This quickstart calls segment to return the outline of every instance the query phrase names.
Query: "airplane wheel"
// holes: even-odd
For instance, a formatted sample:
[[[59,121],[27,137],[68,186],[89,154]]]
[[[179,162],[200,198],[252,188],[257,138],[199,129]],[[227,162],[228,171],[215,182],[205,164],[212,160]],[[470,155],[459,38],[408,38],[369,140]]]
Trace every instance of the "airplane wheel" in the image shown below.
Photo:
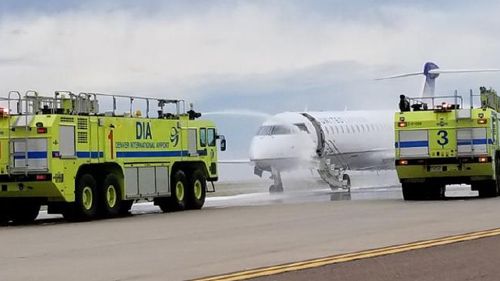
[[[269,187],[269,192],[272,193],[280,193],[284,191],[283,186],[281,185],[274,185],[274,184]]]
[[[347,188],[349,191],[351,188],[351,180],[349,175],[347,174],[343,174],[343,181],[347,182],[346,183],[345,188]]]

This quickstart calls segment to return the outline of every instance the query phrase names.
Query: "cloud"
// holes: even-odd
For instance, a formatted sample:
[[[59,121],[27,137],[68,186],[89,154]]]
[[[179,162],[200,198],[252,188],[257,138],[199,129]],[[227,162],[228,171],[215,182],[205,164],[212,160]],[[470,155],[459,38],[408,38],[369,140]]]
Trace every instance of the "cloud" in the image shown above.
[[[203,96],[199,86],[232,84],[236,80],[253,79],[256,75],[279,77],[285,73],[318,67],[328,63],[350,61],[371,67],[386,66],[388,70],[398,70],[403,65],[414,70],[429,58],[435,58],[443,64],[465,66],[494,62],[500,64],[500,59],[496,55],[500,41],[492,36],[492,26],[498,26],[500,19],[492,18],[472,9],[472,19],[465,8],[452,15],[440,8],[424,9],[419,6],[402,6],[389,1],[377,7],[369,1],[355,2],[344,7],[341,1],[331,3],[320,1],[307,5],[300,2],[275,2],[261,1],[235,2],[217,1],[210,5],[195,1],[190,5],[168,1],[154,1],[143,6],[132,5],[130,1],[101,4],[91,1],[89,5],[73,4],[55,14],[45,12],[37,13],[31,10],[3,16],[0,22],[0,53],[3,60],[0,64],[0,74],[7,81],[1,84],[1,90],[26,87],[47,90],[58,88],[99,91],[153,93],[168,93],[190,97]],[[328,73],[323,73],[326,80],[335,81]],[[497,5],[489,8],[489,13],[499,9]],[[15,64],[10,62],[19,58],[23,58]],[[325,8],[337,8],[330,12]],[[309,85],[293,85],[305,88]],[[258,88],[267,85],[254,85]]]

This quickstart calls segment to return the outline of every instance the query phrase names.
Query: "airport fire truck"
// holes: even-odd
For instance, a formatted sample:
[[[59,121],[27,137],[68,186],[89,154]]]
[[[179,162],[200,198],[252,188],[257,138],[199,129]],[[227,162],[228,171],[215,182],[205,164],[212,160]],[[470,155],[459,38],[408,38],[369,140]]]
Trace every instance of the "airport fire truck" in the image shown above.
[[[416,98],[408,99],[408,106],[395,114],[395,137],[396,157],[395,161],[397,173],[402,186],[404,200],[440,199],[444,197],[445,186],[449,184],[470,184],[472,190],[477,190],[480,197],[493,197],[498,195],[500,182],[499,175],[500,171],[498,123],[500,104],[500,99],[494,90],[481,87],[479,96],[470,91],[468,104],[464,104],[464,98],[456,92],[451,96],[440,96],[425,98]],[[479,101],[480,105],[473,105]]]
[[[192,109],[186,112],[185,101],[179,100],[87,93],[55,92],[53,97],[40,96],[37,92],[30,91],[22,95],[18,92],[10,92],[8,97],[0,100],[7,105],[0,109],[0,220],[4,222],[29,223],[36,218],[42,205],[47,205],[47,213],[61,213],[66,218],[72,220],[89,220],[98,217],[111,217],[127,213],[134,202],[142,199],[151,200],[164,211],[173,211],[202,208],[207,190],[207,181],[213,184],[218,179],[216,139],[220,139],[221,150],[225,150],[225,138],[218,134],[214,122],[198,119],[201,115]],[[112,110],[103,113],[99,112],[99,102],[106,99]],[[117,106],[120,102],[127,105],[128,112],[118,113]],[[150,115],[150,107],[156,104],[159,108]],[[144,113],[137,109],[140,102],[146,109]]]

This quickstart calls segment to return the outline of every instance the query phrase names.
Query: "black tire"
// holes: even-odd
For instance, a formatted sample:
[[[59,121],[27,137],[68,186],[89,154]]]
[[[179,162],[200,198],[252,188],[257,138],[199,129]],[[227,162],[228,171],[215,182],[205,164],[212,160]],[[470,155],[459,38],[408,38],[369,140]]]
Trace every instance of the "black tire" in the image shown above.
[[[167,198],[159,198],[156,200],[157,204],[163,212],[167,212],[180,211],[185,209],[187,205],[187,199],[186,192],[188,184],[187,178],[185,174],[182,170],[177,170],[173,175],[171,179],[171,196]]]
[[[426,199],[435,200],[441,200],[445,198],[445,185],[441,184],[433,184],[429,186],[428,185],[426,192]]]
[[[119,215],[120,213],[122,198],[121,188],[118,177],[112,173],[108,173],[105,177],[99,189],[99,197],[100,209],[103,216],[108,217],[114,217]]]
[[[15,200],[11,206],[10,204],[9,213],[9,217],[13,222],[15,224],[30,224],[34,222],[39,213],[41,205],[41,201],[36,199],[26,199],[22,200]]]
[[[269,193],[282,193],[284,190],[282,185],[276,185],[274,184],[269,187]]]
[[[412,183],[402,183],[402,185],[403,199],[407,201],[420,200],[422,199],[420,187],[418,184]]]
[[[349,191],[351,187],[351,180],[349,175],[347,174],[343,174],[343,181],[346,181],[346,184],[345,189],[346,187]]]
[[[187,191],[187,209],[201,209],[204,204],[206,196],[206,178],[204,174],[201,170],[195,170],[190,176]]]
[[[497,182],[494,180],[486,180],[488,181],[483,181],[476,183],[477,185],[477,189],[479,193],[479,197],[482,198],[487,198],[496,197],[498,194],[498,189]]]
[[[10,220],[9,215],[9,210],[8,205],[9,207],[10,202],[8,199],[4,198],[5,199],[0,199],[0,225],[7,225]]]
[[[125,200],[121,201],[119,213],[120,216],[125,216],[130,214],[130,211],[132,206],[134,202],[133,200]]]
[[[75,188],[75,202],[68,205],[68,207],[64,210],[63,215],[66,219],[74,221],[75,220],[90,220],[96,218],[98,209],[98,203],[99,201],[98,194],[96,191],[96,180],[92,175],[88,174],[83,174],[77,178]]]

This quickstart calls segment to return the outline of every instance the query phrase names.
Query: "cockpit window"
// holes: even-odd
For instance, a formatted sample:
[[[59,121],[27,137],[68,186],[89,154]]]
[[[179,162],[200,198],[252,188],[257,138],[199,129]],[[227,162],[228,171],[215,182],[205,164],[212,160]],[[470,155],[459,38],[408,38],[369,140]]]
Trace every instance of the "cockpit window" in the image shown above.
[[[278,126],[273,126],[272,135],[282,135],[291,134],[291,128],[287,126],[277,125]]]
[[[309,132],[305,124],[303,123],[295,123],[297,124],[293,124],[297,127],[302,131],[308,133],[309,133]]]
[[[258,135],[283,135],[292,134],[292,131],[290,127],[289,126],[281,125],[275,125],[273,126],[261,126],[258,131],[257,134]]]
[[[257,134],[258,135],[270,135],[272,131],[273,126],[261,126],[258,131]]]

